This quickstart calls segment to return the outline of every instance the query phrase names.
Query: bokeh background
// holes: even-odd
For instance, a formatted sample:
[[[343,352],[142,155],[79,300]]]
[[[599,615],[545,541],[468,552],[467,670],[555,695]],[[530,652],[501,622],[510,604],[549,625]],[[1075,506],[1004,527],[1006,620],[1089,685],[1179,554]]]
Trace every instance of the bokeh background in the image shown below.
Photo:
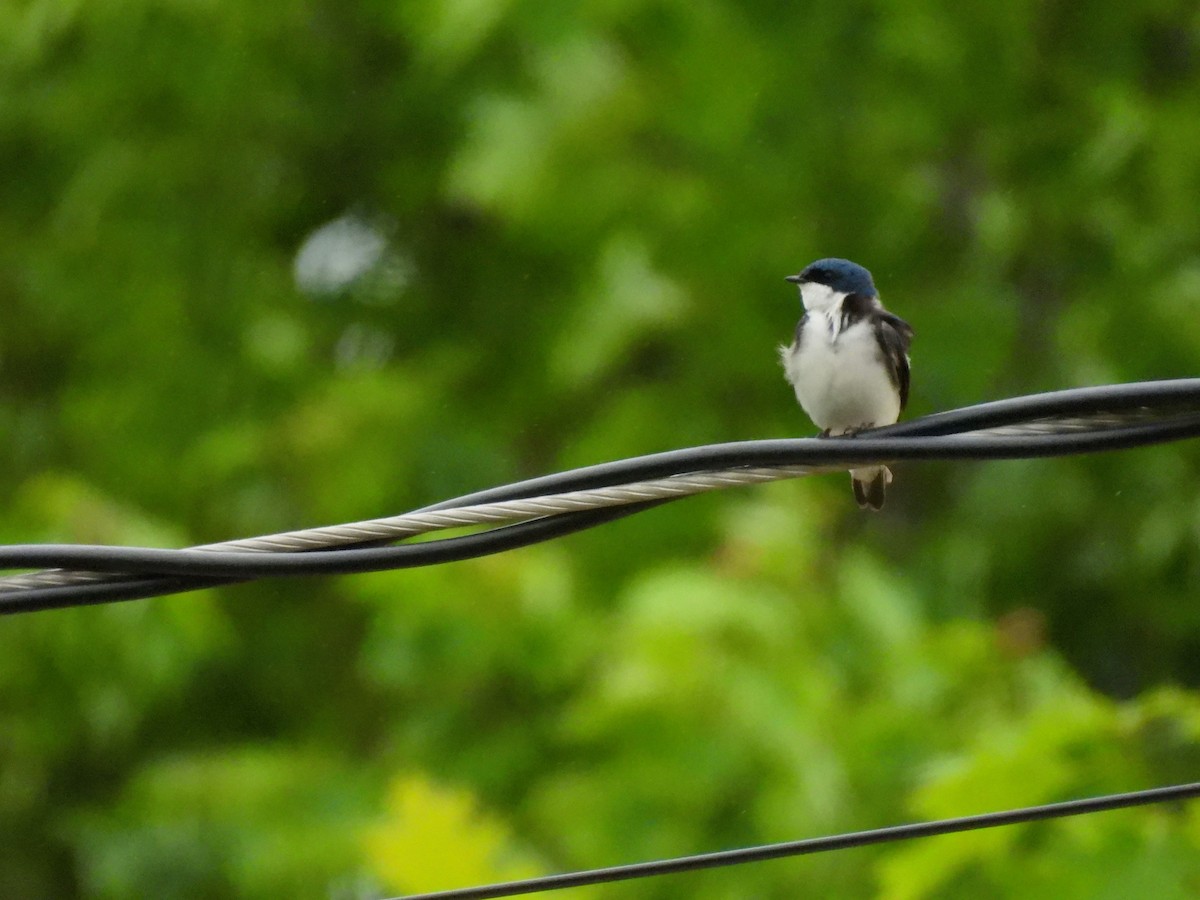
[[[782,276],[823,255],[848,256],[872,268],[887,304],[915,326],[912,415],[1038,390],[1197,374],[1200,336],[1200,12],[1189,2],[1088,5],[1056,0],[793,4],[755,0],[369,0],[17,2],[0,5],[0,539],[185,545],[395,513],[494,484],[608,459],[704,443],[813,433],[782,378],[774,347],[789,338],[800,306]],[[1079,459],[901,466],[883,514],[860,514],[844,477],[817,478],[688,500],[552,544],[440,568],[332,579],[291,580],[0,620],[0,895],[7,897],[378,897],[1196,780],[1200,769],[1200,505],[1195,444]],[[579,898],[1193,897],[1200,891],[1200,805],[1118,813],[574,892]]]

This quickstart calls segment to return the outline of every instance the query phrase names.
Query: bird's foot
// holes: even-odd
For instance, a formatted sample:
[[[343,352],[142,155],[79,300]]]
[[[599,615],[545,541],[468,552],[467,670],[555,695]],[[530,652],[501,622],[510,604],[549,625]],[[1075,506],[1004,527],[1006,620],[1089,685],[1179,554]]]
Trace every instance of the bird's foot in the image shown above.
[[[859,425],[839,429],[835,431],[831,428],[826,428],[820,431],[818,438],[843,437],[853,437],[859,434],[860,432],[874,428],[876,424],[868,422]]]
[[[866,422],[853,427],[843,429],[842,436],[849,437],[854,437],[860,434],[860,433],[874,428],[875,424],[872,422]]]

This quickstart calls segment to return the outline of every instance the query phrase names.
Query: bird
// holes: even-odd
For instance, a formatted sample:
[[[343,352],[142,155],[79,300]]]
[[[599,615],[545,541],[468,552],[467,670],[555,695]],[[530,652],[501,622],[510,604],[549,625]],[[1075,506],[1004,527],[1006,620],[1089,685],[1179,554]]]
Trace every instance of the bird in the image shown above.
[[[895,423],[908,402],[910,378],[909,350],[914,332],[908,323],[884,308],[869,270],[844,258],[819,259],[785,280],[797,285],[805,312],[796,327],[793,343],[778,348],[786,376],[802,409],[821,430],[821,437],[854,435],[861,430]],[[881,510],[893,474],[885,465],[851,469],[854,496],[861,509]]]

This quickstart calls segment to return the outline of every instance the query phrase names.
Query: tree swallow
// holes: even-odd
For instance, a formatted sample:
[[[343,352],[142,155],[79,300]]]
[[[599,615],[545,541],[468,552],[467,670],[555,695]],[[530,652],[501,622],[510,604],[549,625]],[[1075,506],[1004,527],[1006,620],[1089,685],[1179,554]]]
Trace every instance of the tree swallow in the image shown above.
[[[786,375],[802,408],[821,430],[821,437],[856,434],[860,430],[894,423],[907,403],[911,370],[907,353],[914,333],[909,324],[883,308],[869,270],[845,259],[832,258],[815,261],[798,274],[785,278],[798,286],[805,312],[797,325],[792,345],[779,347]],[[892,474],[885,465],[851,470],[854,494],[860,508],[881,509]]]

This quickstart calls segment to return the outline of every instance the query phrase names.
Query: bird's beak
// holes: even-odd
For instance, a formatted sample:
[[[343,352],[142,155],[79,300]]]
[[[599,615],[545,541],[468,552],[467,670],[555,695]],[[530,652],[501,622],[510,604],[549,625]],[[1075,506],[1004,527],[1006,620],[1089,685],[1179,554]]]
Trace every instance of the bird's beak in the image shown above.
[[[785,281],[796,284],[802,284],[802,279],[801,275],[796,275],[790,275],[785,277]]]

